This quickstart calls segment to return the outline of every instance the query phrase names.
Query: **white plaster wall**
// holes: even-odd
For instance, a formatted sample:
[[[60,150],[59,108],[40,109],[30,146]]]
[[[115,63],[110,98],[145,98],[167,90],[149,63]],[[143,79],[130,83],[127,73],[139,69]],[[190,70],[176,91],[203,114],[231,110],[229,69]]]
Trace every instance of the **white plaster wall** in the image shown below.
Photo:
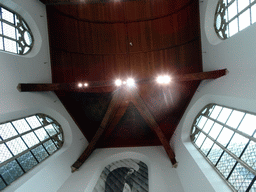
[[[176,171],[172,166],[170,160],[167,155],[163,147],[137,147],[135,148],[120,148],[100,149],[96,149],[79,170],[71,175],[66,181],[63,185],[57,192],[91,192],[96,184],[99,177],[103,169],[108,165],[113,162],[123,159],[132,158],[137,159],[147,164],[149,173],[149,192],[168,192],[172,191],[179,192],[184,192],[183,188]]]
[[[46,12],[45,6],[39,0],[0,0],[0,3],[20,14],[28,23],[33,33],[35,40],[35,44],[31,52],[27,55],[21,56],[10,53],[0,52],[0,122],[6,121],[22,117],[36,113],[45,113],[57,120],[63,128],[65,140],[63,147],[52,156],[44,161],[7,187],[4,191],[34,192],[57,191],[58,189],[71,174],[70,166],[74,163],[88,143],[55,94],[51,92],[37,93],[20,93],[16,88],[19,83],[51,83],[51,71],[48,36]]]
[[[225,192],[231,191],[225,183],[216,173],[190,142],[189,136],[192,124],[195,117],[198,113],[206,104],[213,103],[221,104],[239,109],[247,110],[252,112],[256,112],[256,62],[256,23],[235,35],[229,39],[222,41],[216,38],[217,37],[214,33],[213,22],[214,15],[217,0],[203,0],[200,4],[201,29],[203,64],[203,70],[207,71],[225,68],[229,69],[229,75],[216,80],[211,80],[203,81],[198,89],[181,120],[171,141],[171,144],[174,148],[179,164],[177,172],[182,183],[183,187],[186,192],[208,192],[212,191]]]

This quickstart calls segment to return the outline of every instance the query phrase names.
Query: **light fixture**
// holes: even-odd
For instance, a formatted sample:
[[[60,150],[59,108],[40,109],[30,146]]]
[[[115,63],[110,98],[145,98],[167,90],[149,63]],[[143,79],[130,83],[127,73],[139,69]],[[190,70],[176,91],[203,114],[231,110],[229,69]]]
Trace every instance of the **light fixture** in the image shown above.
[[[163,76],[158,76],[157,81],[159,84],[169,84],[171,80],[170,76],[165,75]]]
[[[87,87],[88,87],[88,83],[84,83],[84,86]]]
[[[118,78],[115,82],[116,86],[121,86],[122,85],[122,81],[119,79]]]
[[[82,88],[81,87],[84,85],[82,83],[78,83],[78,87]]]
[[[130,78],[127,80],[127,85],[130,86],[134,86],[135,82],[134,79]]]

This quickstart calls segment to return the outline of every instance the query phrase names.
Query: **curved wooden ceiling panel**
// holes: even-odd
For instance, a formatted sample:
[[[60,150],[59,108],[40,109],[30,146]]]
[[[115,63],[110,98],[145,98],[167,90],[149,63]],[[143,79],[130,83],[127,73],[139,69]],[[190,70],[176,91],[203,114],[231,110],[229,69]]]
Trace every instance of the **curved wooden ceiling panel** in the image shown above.
[[[74,4],[64,5],[66,4],[60,5],[54,5],[55,9],[62,13],[75,18],[79,20],[94,22],[132,22],[144,20],[151,20],[167,16],[176,12],[182,9],[190,4],[193,0],[149,0],[142,0],[136,1],[132,0],[130,1],[125,1],[102,3],[84,3]]]

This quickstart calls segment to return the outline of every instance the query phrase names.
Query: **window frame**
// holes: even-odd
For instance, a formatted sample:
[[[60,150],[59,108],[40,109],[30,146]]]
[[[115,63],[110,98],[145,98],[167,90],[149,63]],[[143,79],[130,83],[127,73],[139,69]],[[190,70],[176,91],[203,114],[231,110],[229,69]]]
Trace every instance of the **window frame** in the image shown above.
[[[253,24],[252,19],[252,12],[251,7],[256,4],[256,1],[250,0],[249,1],[249,5],[245,7],[239,12],[239,9],[238,0],[231,0],[228,4],[227,0],[223,0],[219,0],[216,7],[214,18],[214,28],[216,33],[219,38],[224,40],[229,38],[243,30],[244,29],[240,30],[239,21],[239,16],[241,15],[248,10],[249,10],[250,18],[250,25],[246,27],[244,28],[246,28],[252,25]],[[229,20],[228,9],[233,3],[236,3],[237,9],[237,14],[230,19]],[[230,36],[230,33],[229,24],[236,19],[237,19],[237,32]],[[220,14],[221,19],[220,20],[220,26],[218,29],[217,24],[217,19]],[[227,13],[226,15],[226,19],[225,17],[225,13]],[[221,35],[219,34],[220,32],[221,34]],[[227,35],[226,33],[227,31]]]
[[[239,130],[238,130],[241,123],[244,119],[247,114],[256,116],[256,114],[251,112],[230,107],[213,103],[211,103],[202,108],[195,118],[190,132],[190,136],[191,142],[194,146],[206,160],[210,165],[218,174],[233,191],[237,191],[233,185],[228,181],[234,170],[238,164],[242,165],[246,169],[255,176],[251,181],[246,191],[250,190],[252,186],[255,186],[256,182],[256,170],[250,166],[246,162],[241,159],[244,153],[251,142],[256,143],[256,128],[251,136]],[[239,157],[235,154],[231,152],[228,148],[235,134],[238,134],[248,139],[247,143],[244,147]],[[227,179],[217,167],[220,160],[225,153],[226,153],[230,156],[236,161],[232,168],[228,174]],[[236,128],[232,128],[230,125],[226,125],[233,111],[236,111],[244,113],[242,118]],[[233,131],[232,135],[229,140],[225,147],[220,143],[217,140],[219,136],[224,128],[226,128]],[[210,153],[212,149],[215,144],[217,144],[219,148],[223,150],[218,157],[218,159],[215,164],[207,157]],[[217,120],[218,116],[220,115],[223,108],[227,108],[232,110],[229,115],[224,124]],[[219,132],[217,137],[215,139],[210,137],[209,135],[216,122],[222,126]],[[212,113],[208,111],[215,106],[220,106],[222,108],[218,115],[215,119],[208,116]],[[206,154],[200,149],[204,144],[204,143],[208,137],[213,143]],[[204,133],[205,137],[199,147],[197,146],[195,136],[199,137],[199,133]],[[207,122],[209,118],[213,122],[207,134],[203,129]],[[200,122],[200,117],[203,116],[207,118],[202,128],[198,127],[196,124]],[[239,186],[241,187],[243,183]],[[253,166],[256,164],[256,163],[251,166]]]
[[[56,120],[49,116],[41,113],[35,114],[15,119],[1,123],[0,126],[10,124],[15,131],[15,134],[11,136],[4,139],[4,129],[0,134],[0,145],[4,144],[4,146],[12,156],[12,157],[6,159],[0,162],[0,178],[3,182],[5,186],[2,190],[9,186],[13,182],[31,170],[39,164],[47,159],[56,152],[63,146],[64,140],[64,136],[62,128],[60,124]],[[21,175],[17,177],[11,178],[12,179],[10,183],[2,176],[2,172],[1,168],[10,163],[16,163],[22,171]],[[19,138],[27,148],[15,155],[14,153],[7,143],[18,138]],[[36,163],[27,169],[26,167],[24,168],[20,162],[20,158],[24,155],[29,154]],[[21,129],[18,128],[17,125],[14,125],[14,121],[25,120],[26,124],[29,129],[21,133]],[[32,144],[30,147],[27,141],[22,136],[28,135],[31,133],[35,133],[33,134],[37,139],[36,143]],[[36,117],[39,125],[33,128],[32,124],[27,120],[27,119],[32,117]],[[47,137],[42,138],[35,132],[38,130],[42,129],[42,127],[45,132]],[[36,152],[32,151],[35,149],[39,149],[41,146],[43,153],[47,155],[41,156],[38,151]],[[45,128],[50,125],[52,125],[50,129]],[[51,144],[47,145],[47,141],[51,141]],[[56,148],[52,149],[49,149],[52,145]],[[53,129],[56,133],[51,132]],[[30,137],[30,141],[34,138]],[[8,132],[9,134],[10,128]],[[6,170],[8,169],[2,168]],[[9,168],[8,173],[9,175]],[[24,161],[21,162],[24,163]],[[48,117],[48,122],[47,120]]]
[[[1,52],[11,53],[13,54],[22,55],[26,55],[31,52],[32,49],[34,45],[34,37],[32,32],[29,26],[25,20],[23,19],[21,15],[5,6],[0,3],[0,31],[1,29],[0,35],[0,39],[2,38],[1,42],[2,40],[3,49],[0,49]],[[9,36],[4,34],[4,28],[3,23],[15,28],[15,38]],[[6,44],[4,40],[5,38],[14,42],[16,42],[16,52],[6,50],[5,45]],[[10,22],[2,18],[2,7],[13,14],[13,23]],[[29,34],[29,36],[31,40],[31,44],[28,44],[25,39],[25,34]],[[25,51],[26,48],[28,48],[29,49]],[[18,21],[15,20],[19,19],[18,20]]]

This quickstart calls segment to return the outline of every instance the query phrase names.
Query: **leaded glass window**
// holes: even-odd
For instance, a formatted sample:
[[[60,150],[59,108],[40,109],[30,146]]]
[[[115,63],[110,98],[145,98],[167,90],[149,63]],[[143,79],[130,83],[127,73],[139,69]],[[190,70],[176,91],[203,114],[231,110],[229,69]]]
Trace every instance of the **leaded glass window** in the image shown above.
[[[195,119],[192,127],[191,136],[192,142],[199,151],[214,168],[217,172],[228,184],[234,191],[245,192],[249,192],[256,191],[256,119],[256,115],[248,112],[214,104],[210,104],[203,108]]]
[[[234,35],[240,31],[251,25],[256,22],[256,0],[219,0],[216,10],[215,15],[214,25],[217,35],[222,39],[226,39]]]
[[[29,53],[33,46],[34,42],[33,36],[31,31],[29,27],[23,18],[18,14],[0,5],[0,50],[17,54],[22,55]]]
[[[0,124],[0,190],[4,189],[7,186],[15,180],[27,172],[32,168],[55,152],[60,149],[63,144],[63,132],[61,127],[59,123],[52,118],[43,114],[34,115],[15,120],[10,121]]]

